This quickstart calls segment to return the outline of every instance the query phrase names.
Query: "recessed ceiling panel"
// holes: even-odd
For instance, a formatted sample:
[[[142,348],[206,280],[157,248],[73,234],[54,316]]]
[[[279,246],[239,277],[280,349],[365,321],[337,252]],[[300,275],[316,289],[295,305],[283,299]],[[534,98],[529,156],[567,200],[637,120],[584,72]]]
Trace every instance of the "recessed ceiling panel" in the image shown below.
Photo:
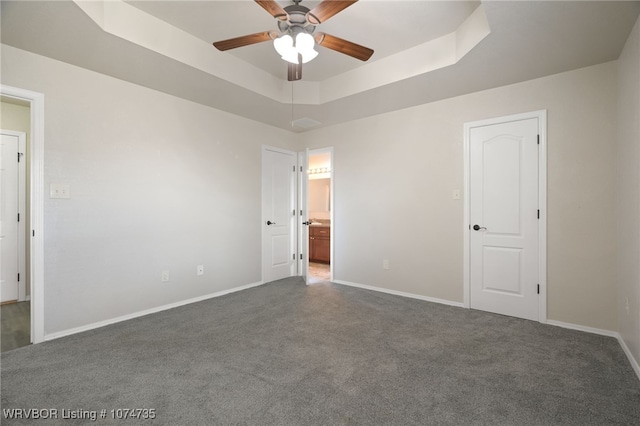
[[[360,0],[317,27],[317,31],[322,31],[373,49],[375,53],[369,62],[375,61],[455,31],[466,18],[480,5],[480,1],[394,1]],[[276,21],[253,1],[129,1],[128,3],[150,14],[207,42],[212,42],[268,30],[277,30]],[[321,81],[363,65],[361,61],[318,46],[320,54],[316,59],[305,65],[303,72],[306,81]],[[280,78],[286,78],[286,65],[268,42],[227,51],[233,55]],[[313,9],[320,1],[304,1],[300,4]],[[283,7],[294,2],[279,1]]]

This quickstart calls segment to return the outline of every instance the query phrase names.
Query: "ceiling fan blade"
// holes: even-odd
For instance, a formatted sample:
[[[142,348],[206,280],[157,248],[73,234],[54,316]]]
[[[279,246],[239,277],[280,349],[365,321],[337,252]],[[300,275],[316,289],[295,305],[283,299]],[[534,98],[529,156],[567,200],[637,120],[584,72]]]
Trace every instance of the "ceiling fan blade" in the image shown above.
[[[322,46],[347,55],[366,62],[372,55],[375,52],[371,49],[326,33],[319,33],[315,35],[315,39],[318,44]]]
[[[266,41],[272,40],[277,33],[270,31],[262,32],[229,39],[212,43],[218,50],[223,51],[254,44]]]
[[[310,24],[316,25],[324,22],[341,11],[353,4],[357,2],[357,0],[325,0],[308,13],[308,17]]]
[[[257,3],[269,13],[274,17],[281,20],[287,20],[288,16],[287,12],[274,0],[255,0],[256,4]]]

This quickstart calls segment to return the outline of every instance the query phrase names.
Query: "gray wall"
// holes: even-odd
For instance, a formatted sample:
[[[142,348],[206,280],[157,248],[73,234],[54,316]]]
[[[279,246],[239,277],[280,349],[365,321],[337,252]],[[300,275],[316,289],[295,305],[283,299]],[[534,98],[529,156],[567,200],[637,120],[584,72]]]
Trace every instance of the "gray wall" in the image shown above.
[[[615,172],[617,63],[612,62],[570,72],[450,99],[306,133],[302,136],[305,146],[312,148],[334,146],[334,275],[336,279],[457,302],[463,302],[463,200],[452,200],[452,190],[463,188],[463,124],[470,121],[543,109],[548,109],[548,319],[608,330],[617,330],[618,322],[615,276]],[[382,259],[390,259],[390,270],[382,270]]]
[[[45,199],[44,209],[45,303],[45,334],[50,334],[261,281],[260,233],[261,229],[261,144],[293,148],[294,134],[155,91],[7,46],[2,46],[2,84],[45,93],[45,190],[53,183],[70,184],[71,199]],[[160,282],[161,270],[170,270],[171,282]],[[205,276],[196,276],[196,267],[205,264]]]
[[[627,42],[619,60],[618,117],[619,117],[617,161],[616,165],[617,175],[616,187],[617,191],[617,213],[618,227],[617,240],[618,304],[619,332],[637,361],[640,363],[640,19]]]

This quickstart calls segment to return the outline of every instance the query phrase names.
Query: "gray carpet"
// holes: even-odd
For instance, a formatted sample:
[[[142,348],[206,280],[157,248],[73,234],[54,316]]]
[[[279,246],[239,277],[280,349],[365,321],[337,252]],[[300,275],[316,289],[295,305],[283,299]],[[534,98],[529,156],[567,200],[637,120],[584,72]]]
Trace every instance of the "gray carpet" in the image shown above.
[[[2,408],[56,408],[60,410],[108,410],[104,423],[124,423],[111,419],[111,408],[154,408],[157,418],[152,421],[130,420],[128,424],[205,425],[428,425],[556,425],[640,425],[640,383],[615,339],[543,325],[533,322],[325,283],[306,287],[300,279],[287,279],[237,293],[2,354]],[[57,419],[36,424],[87,424],[91,421]],[[33,421],[10,421],[3,417],[2,424],[33,424]]]

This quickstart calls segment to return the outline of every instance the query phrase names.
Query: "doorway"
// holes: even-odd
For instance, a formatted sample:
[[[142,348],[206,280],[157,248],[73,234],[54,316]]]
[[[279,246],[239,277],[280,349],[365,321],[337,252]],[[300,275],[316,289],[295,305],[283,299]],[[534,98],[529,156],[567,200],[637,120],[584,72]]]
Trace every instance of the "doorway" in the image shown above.
[[[307,172],[308,182],[307,190],[309,228],[308,237],[308,284],[331,281],[333,274],[333,182],[332,174],[333,152],[332,148],[310,150],[308,154],[308,168]]]
[[[465,148],[465,252],[464,272],[465,286],[464,303],[467,307],[546,323],[546,110],[469,123],[464,126]]]
[[[44,197],[44,166],[43,162],[44,140],[44,94],[4,85],[0,85],[0,100],[2,104],[2,127],[15,127],[11,124],[12,106],[23,108],[28,119],[16,130],[26,133],[25,155],[21,157],[26,169],[24,233],[25,251],[25,279],[24,291],[24,302],[18,302],[19,309],[2,308],[3,331],[3,348],[7,344],[6,319],[16,316],[20,318],[21,325],[16,326],[22,335],[16,344],[21,345],[25,342],[39,343],[45,340],[44,327],[44,255],[43,233]]]
[[[29,239],[27,233],[30,218],[26,206],[28,196],[26,166],[29,160],[27,149],[28,133],[30,129],[30,106],[28,102],[2,96],[0,99],[2,123],[0,146],[0,205],[0,289],[2,344],[1,349],[4,351],[27,345],[31,342],[30,293],[27,257]]]

